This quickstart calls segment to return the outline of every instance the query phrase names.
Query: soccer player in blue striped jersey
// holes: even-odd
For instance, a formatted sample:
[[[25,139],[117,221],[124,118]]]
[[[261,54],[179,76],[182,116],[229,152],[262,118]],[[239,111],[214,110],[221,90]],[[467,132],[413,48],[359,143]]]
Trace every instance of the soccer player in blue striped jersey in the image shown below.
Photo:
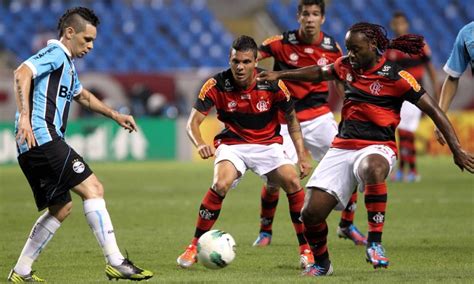
[[[80,155],[75,152],[64,140],[69,109],[73,99],[81,105],[112,119],[128,131],[136,131],[137,127],[132,116],[120,114],[103,103],[81,85],[74,64],[74,59],[83,57],[93,49],[93,44],[96,37],[99,20],[92,10],[82,7],[77,7],[66,11],[58,22],[59,40],[50,40],[47,46],[28,59],[15,70],[14,81],[17,110],[15,127],[19,164],[32,189],[38,211],[48,208],[36,222],[16,264],[8,276],[8,282],[45,282],[32,272],[32,265],[70,212],[72,207],[71,190],[83,199],[83,205],[86,218],[106,258],[106,276],[110,279],[122,279],[143,280],[153,277],[153,272],[138,267],[122,255],[116,242],[113,226],[105,204],[103,186]]]

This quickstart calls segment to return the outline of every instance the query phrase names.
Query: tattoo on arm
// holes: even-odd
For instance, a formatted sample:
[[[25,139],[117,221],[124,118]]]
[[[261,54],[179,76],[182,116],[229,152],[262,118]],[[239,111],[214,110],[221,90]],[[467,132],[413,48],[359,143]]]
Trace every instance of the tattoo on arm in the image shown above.
[[[19,111],[21,112],[25,110],[25,104],[23,92],[21,88],[20,82],[19,79],[16,79],[16,83],[17,91],[19,99]]]
[[[301,128],[299,123],[297,121],[296,114],[293,110],[291,113],[287,114],[286,115],[287,124],[289,133],[296,133],[301,132]]]

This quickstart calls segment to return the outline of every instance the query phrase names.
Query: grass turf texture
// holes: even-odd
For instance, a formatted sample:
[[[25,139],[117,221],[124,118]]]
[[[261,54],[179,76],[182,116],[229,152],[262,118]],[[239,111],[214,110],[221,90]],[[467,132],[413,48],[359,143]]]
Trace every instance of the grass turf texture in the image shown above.
[[[212,179],[212,162],[194,163],[162,162],[90,164],[105,186],[107,206],[111,215],[119,245],[124,253],[126,248],[135,264],[156,272],[150,282],[231,282],[236,283],[255,282],[314,282],[315,279],[301,277],[298,267],[299,258],[295,234],[289,216],[286,196],[281,194],[273,229],[274,235],[271,246],[264,248],[255,248],[251,246],[258,234],[261,180],[249,171],[239,186],[226,197],[219,219],[214,227],[229,232],[237,241],[237,257],[229,267],[216,271],[209,270],[198,264],[187,270],[177,268],[176,259],[189,243],[193,235],[199,204]],[[449,158],[419,158],[419,165],[422,181],[414,184],[390,183],[387,216],[383,240],[391,263],[389,269],[375,270],[365,262],[365,251],[363,247],[355,247],[350,241],[338,239],[335,233],[340,214],[334,211],[329,218],[329,247],[335,275],[317,281],[334,283],[375,282],[468,282],[474,280],[474,224],[472,220],[474,200],[474,176],[459,171]],[[65,222],[33,267],[39,275],[51,283],[109,283],[104,274],[105,263],[102,254],[85,220],[80,199],[73,195],[74,206],[72,214]],[[32,226],[38,216],[29,187],[17,165],[0,167],[0,282],[5,281],[9,270],[13,267]],[[366,232],[366,212],[361,193],[355,220],[362,232]]]

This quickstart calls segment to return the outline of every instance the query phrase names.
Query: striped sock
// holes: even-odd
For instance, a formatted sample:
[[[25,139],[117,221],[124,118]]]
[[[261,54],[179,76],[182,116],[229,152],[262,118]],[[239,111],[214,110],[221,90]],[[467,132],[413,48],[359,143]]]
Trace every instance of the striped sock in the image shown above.
[[[386,183],[381,183],[379,184],[365,185],[365,204],[367,209],[368,215],[368,226],[369,230],[368,237],[368,242],[382,242],[382,234],[385,218],[385,214],[387,199],[387,188]]]
[[[309,248],[308,244],[304,236],[304,226],[301,220],[301,211],[304,204],[305,193],[303,189],[298,191],[287,195],[288,200],[291,219],[296,233],[300,249],[300,253]]]
[[[272,225],[274,218],[276,209],[279,199],[279,189],[275,192],[268,192],[266,186],[263,186],[261,193],[261,202],[260,225],[260,232],[264,232],[272,234]]]
[[[304,235],[307,240],[312,252],[315,259],[315,263],[321,265],[325,265],[329,259],[329,255],[327,245],[327,241],[328,229],[326,221],[324,221],[316,225],[310,224],[305,224],[304,231]]]
[[[204,197],[199,210],[198,218],[194,237],[192,241],[192,245],[196,245],[199,238],[205,233],[210,230],[216,221],[220,213],[220,212],[224,198],[219,195],[213,190],[210,187],[208,191]]]
[[[356,188],[353,193],[346,207],[342,212],[340,221],[339,226],[343,228],[346,228],[353,224],[357,201],[357,188]]]

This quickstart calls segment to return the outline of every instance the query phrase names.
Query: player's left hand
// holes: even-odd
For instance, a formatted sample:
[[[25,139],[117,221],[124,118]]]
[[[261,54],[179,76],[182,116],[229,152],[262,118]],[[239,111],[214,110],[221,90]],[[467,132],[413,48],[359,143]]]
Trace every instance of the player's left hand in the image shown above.
[[[471,173],[474,173],[474,156],[471,154],[462,149],[461,149],[456,153],[454,155],[454,161],[457,166],[462,170],[466,169],[468,171]]]
[[[279,77],[278,72],[272,71],[263,71],[258,74],[257,75],[256,79],[258,80],[256,81],[275,81],[279,79]]]
[[[298,162],[298,165],[300,173],[300,179],[302,179],[309,175],[309,174],[313,168],[311,163],[308,159],[306,154],[305,157],[300,158]]]
[[[129,115],[122,114],[118,114],[115,119],[118,124],[125,129],[129,131],[129,133],[134,132],[132,131],[137,131],[137,126],[134,120],[133,116]]]

